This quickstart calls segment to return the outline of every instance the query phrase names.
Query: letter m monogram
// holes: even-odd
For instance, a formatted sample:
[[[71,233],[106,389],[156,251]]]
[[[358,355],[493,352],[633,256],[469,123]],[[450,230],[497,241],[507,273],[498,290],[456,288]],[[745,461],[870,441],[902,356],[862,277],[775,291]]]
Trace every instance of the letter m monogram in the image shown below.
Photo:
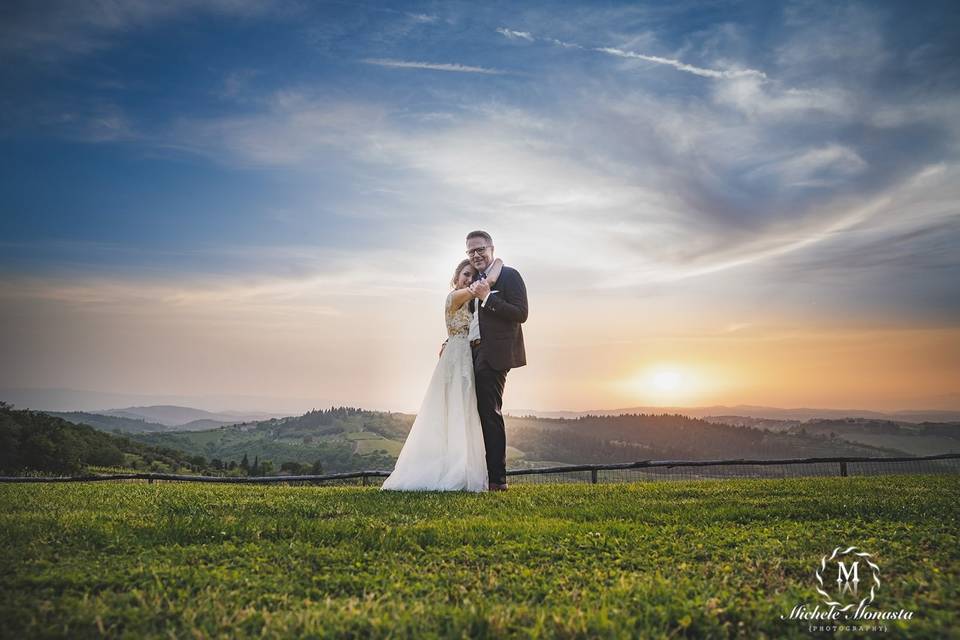
[[[850,581],[850,582],[857,583],[859,582],[858,573],[858,567],[859,561],[854,561],[849,569],[847,567],[844,562],[838,560],[838,575],[837,582],[838,584]]]

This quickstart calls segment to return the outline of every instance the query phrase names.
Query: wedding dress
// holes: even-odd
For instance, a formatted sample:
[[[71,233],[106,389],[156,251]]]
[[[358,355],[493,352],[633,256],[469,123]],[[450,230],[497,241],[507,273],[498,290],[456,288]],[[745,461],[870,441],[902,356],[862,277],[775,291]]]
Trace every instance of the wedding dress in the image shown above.
[[[489,490],[483,434],[477,407],[471,346],[468,340],[470,321],[469,300],[457,309],[451,309],[453,292],[446,298],[445,311],[448,340],[433,373],[419,411],[398,457],[394,470],[381,486],[381,490],[462,490],[480,492]]]

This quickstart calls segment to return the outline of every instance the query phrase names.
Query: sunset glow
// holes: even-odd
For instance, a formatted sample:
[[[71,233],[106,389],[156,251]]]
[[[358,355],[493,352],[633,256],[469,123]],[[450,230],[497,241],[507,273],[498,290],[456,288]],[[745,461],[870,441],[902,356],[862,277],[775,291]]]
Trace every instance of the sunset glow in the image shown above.
[[[643,5],[437,4],[400,9],[363,4],[237,2],[138,4],[105,20],[93,9],[66,5],[12,14],[2,50],[4,87],[17,98],[1,104],[4,169],[0,174],[0,398],[29,398],[29,389],[84,399],[77,407],[166,403],[291,411],[334,405],[416,411],[445,335],[442,304],[469,230],[489,230],[498,255],[521,272],[528,288],[527,366],[510,372],[505,411],[739,404],[875,409],[960,409],[960,137],[955,40],[931,10],[920,17],[906,4]]]

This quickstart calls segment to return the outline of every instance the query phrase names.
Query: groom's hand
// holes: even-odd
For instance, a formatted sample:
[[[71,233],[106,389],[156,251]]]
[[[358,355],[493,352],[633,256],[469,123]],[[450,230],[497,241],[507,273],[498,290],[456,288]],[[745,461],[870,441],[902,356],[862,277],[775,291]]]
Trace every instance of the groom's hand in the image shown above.
[[[474,283],[471,288],[473,295],[477,298],[482,300],[484,298],[489,294],[491,289],[489,283],[485,280],[481,280]]]

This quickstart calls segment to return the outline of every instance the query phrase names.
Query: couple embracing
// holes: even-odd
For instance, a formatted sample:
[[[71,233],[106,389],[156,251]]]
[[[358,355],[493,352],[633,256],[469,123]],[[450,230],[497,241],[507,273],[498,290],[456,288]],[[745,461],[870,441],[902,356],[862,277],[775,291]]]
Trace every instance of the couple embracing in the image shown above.
[[[526,364],[521,324],[527,320],[528,305],[525,285],[519,273],[495,257],[492,238],[486,231],[472,231],[466,237],[467,258],[457,266],[445,304],[445,315],[448,337],[441,349],[440,356],[418,413],[396,462],[395,469],[381,486],[381,490],[463,490],[476,492],[506,490],[506,444],[505,427],[501,409],[506,377],[509,370]]]

